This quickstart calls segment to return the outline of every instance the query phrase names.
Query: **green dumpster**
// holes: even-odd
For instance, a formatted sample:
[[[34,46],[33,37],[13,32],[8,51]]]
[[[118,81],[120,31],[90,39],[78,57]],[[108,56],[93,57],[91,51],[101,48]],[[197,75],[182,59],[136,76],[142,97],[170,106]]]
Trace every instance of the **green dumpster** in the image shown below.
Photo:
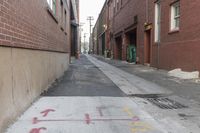
[[[131,62],[136,62],[136,49],[135,45],[128,45],[127,50],[127,61],[133,63]]]

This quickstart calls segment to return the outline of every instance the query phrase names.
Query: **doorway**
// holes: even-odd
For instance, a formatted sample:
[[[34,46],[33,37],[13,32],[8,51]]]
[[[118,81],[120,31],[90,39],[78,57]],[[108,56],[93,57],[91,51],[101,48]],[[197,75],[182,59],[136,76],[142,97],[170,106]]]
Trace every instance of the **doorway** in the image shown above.
[[[126,60],[129,62],[135,62],[136,64],[137,60],[136,58],[137,54],[137,50],[136,52],[137,48],[137,30],[136,28],[130,31],[125,34],[126,36],[126,47],[127,45],[126,54]]]
[[[115,57],[115,59],[122,60],[122,37],[120,36],[119,38],[118,36],[115,40],[116,42],[114,55]]]
[[[145,54],[144,52],[145,56],[145,62],[143,63],[148,64],[150,64],[151,60],[151,30],[147,30],[146,32],[145,30],[145,45],[144,50]]]
[[[102,55],[106,54],[105,53],[105,32],[102,36]]]

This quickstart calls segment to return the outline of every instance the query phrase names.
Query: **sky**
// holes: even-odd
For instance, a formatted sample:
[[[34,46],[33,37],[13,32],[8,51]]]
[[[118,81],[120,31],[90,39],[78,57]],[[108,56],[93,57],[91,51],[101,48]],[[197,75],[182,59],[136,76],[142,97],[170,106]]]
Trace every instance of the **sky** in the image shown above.
[[[92,20],[92,25],[95,25],[97,19],[102,8],[105,1],[106,0],[80,0],[80,22],[85,24],[84,25],[82,28],[83,28],[82,35],[82,37],[84,33],[87,33],[87,41],[89,41],[89,21],[87,19],[88,16],[93,16],[94,18],[93,22]],[[83,40],[83,37],[82,38]]]

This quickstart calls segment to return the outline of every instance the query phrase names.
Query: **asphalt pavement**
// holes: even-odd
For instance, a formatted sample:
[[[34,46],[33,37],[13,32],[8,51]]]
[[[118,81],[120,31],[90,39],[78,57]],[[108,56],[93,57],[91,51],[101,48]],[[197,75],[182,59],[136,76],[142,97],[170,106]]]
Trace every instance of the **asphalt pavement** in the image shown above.
[[[82,55],[79,60],[74,60],[70,66],[68,70],[62,78],[57,80],[49,89],[49,90],[41,95],[45,96],[104,96],[121,97],[126,96],[113,82],[92,63],[88,60],[86,56]]]

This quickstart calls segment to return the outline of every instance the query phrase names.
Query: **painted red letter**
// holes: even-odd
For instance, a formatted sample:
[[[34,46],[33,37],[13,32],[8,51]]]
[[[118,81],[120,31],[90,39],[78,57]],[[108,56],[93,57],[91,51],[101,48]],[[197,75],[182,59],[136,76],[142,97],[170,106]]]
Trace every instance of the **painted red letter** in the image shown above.
[[[42,128],[34,128],[29,132],[32,133],[40,133],[41,130],[48,130],[44,127],[40,127]]]

